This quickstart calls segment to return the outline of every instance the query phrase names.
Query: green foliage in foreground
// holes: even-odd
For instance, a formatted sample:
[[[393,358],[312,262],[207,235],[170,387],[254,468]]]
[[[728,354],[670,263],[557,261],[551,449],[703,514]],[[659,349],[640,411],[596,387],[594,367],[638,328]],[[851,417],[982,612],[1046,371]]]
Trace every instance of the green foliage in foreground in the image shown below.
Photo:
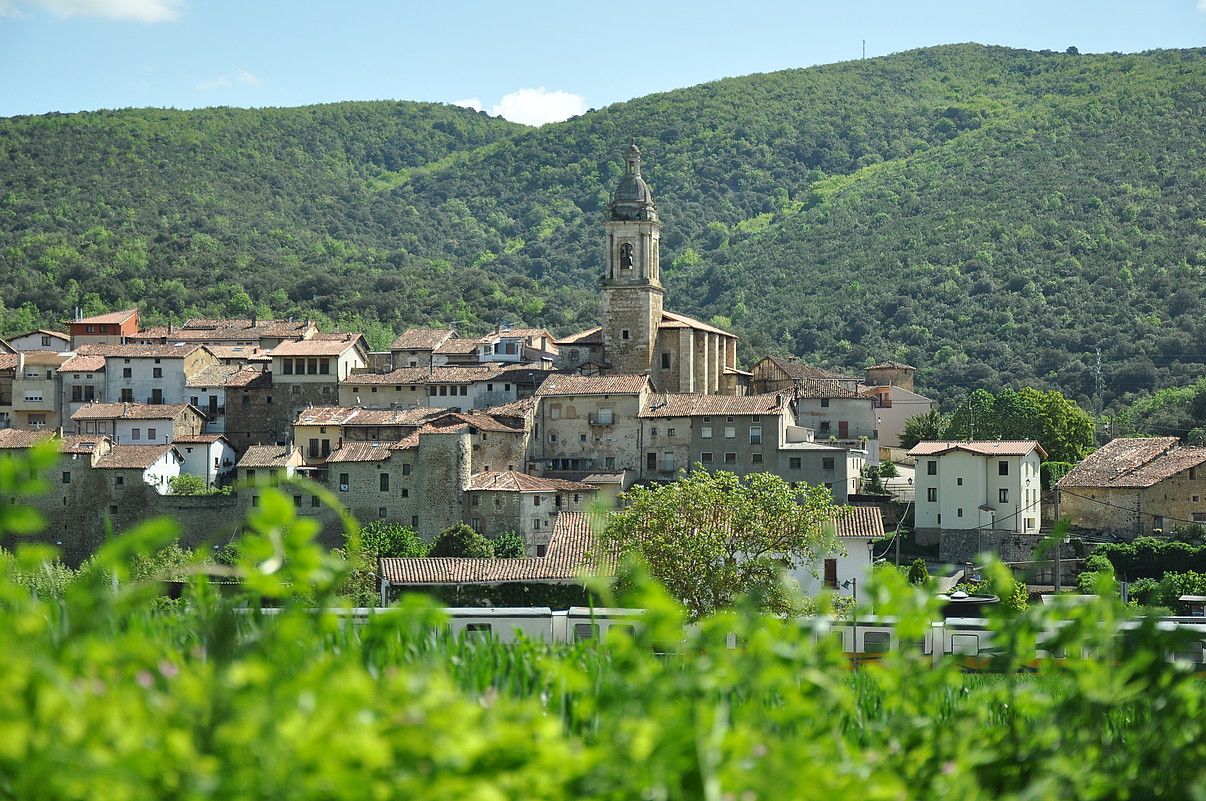
[[[315,545],[315,521],[297,516],[288,496],[266,487],[235,549],[245,594],[228,597],[195,573],[181,601],[163,600],[154,572],[181,573],[173,557],[148,566],[141,555],[169,552],[175,532],[170,521],[156,521],[108,541],[58,598],[32,591],[14,576],[35,573],[55,557],[52,549],[26,544],[0,565],[0,797],[24,799],[378,799],[682,799],[964,799],[1079,801],[1144,798],[1194,799],[1206,792],[1206,685],[1185,665],[1159,656],[1189,645],[1182,637],[1143,624],[1118,648],[1119,604],[1108,599],[1069,611],[1055,647],[1097,655],[1043,666],[1040,675],[967,676],[949,661],[932,668],[918,653],[896,652],[854,674],[830,637],[813,638],[806,622],[760,615],[744,600],[687,628],[685,611],[634,568],[631,595],[612,601],[646,608],[640,632],[566,647],[523,641],[513,646],[448,637],[441,610],[415,596],[353,628],[339,618],[340,592],[352,567]],[[866,595],[876,612],[894,614],[902,638],[920,637],[935,611],[933,597],[888,569]],[[1000,648],[992,667],[1008,672],[1026,663],[1048,612],[1041,607],[992,622]],[[996,593],[1013,580],[999,564],[986,571]],[[0,492],[12,495],[19,474],[0,466]],[[257,610],[261,594],[285,604],[271,615]],[[345,517],[351,549],[359,543],[354,521]]]

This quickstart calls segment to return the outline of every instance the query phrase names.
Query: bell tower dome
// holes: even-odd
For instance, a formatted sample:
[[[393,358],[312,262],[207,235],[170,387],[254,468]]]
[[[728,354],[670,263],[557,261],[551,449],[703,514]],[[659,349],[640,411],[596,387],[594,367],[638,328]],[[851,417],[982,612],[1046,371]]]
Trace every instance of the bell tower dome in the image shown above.
[[[647,373],[652,364],[658,329],[662,316],[664,291],[660,278],[660,224],[651,191],[641,175],[641,153],[633,140],[624,155],[624,171],[608,205],[605,221],[607,259],[602,280],[602,330],[605,361],[618,373]]]

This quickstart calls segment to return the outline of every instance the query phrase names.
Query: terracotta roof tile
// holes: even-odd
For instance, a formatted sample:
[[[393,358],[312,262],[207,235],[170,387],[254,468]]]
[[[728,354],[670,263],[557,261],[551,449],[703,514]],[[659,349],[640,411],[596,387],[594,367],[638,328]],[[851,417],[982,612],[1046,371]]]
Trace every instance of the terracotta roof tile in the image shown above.
[[[537,395],[546,397],[559,396],[627,394],[638,394],[647,388],[649,377],[642,375],[585,376],[563,373],[549,377],[537,391]]]
[[[1151,437],[1147,438],[1116,438],[1087,457],[1056,483],[1061,488],[1086,487],[1108,487],[1141,488],[1152,486],[1185,470],[1206,463],[1206,447],[1182,447],[1176,437]]]
[[[185,410],[191,409],[199,415],[201,413],[189,404],[148,404],[125,402],[114,403],[89,403],[82,406],[70,417],[74,420],[117,419],[146,420],[169,420],[174,419]]]
[[[153,344],[149,345],[97,343],[82,345],[76,349],[76,355],[100,355],[113,358],[184,358],[199,349],[204,349],[212,354],[205,345],[195,343],[175,344]]]
[[[554,340],[554,344],[561,345],[602,345],[602,327],[595,327],[574,333],[558,339]]]
[[[331,452],[326,458],[326,463],[367,462],[383,462],[389,459],[393,449],[379,443],[359,442],[345,442],[341,447]]]
[[[165,453],[176,450],[172,444],[146,445],[123,445],[119,444],[112,447],[109,452],[100,457],[95,466],[104,469],[146,469],[162,458]]]
[[[14,353],[0,353],[0,370],[11,370],[15,369],[17,361],[17,355]]]
[[[435,353],[446,354],[468,354],[474,352],[481,343],[480,339],[476,338],[452,338],[440,344],[434,351]]]
[[[47,365],[60,366],[72,358],[70,355],[49,351],[28,351],[23,354],[25,365]]]
[[[66,333],[47,329],[35,329],[12,335],[7,339],[11,340],[35,334],[45,335],[66,340],[70,340],[70,335]]]
[[[916,456],[938,455],[957,450],[984,456],[1024,456],[1035,450],[1045,459],[1046,453],[1038,442],[1034,441],[922,441],[909,451],[907,455]]]
[[[616,560],[608,554],[595,552],[597,545],[587,514],[579,512],[561,512],[556,517],[545,557],[534,557],[495,559],[445,558],[384,558],[380,560],[380,573],[385,580],[396,585],[423,585],[526,582],[571,581],[586,573],[612,574]]]
[[[682,328],[687,327],[706,332],[719,334],[733,339],[737,339],[736,335],[691,317],[668,311],[663,311],[663,316],[658,328]]]
[[[190,388],[227,387],[246,387],[267,376],[270,383],[271,373],[266,371],[263,366],[251,366],[240,364],[221,364],[210,366],[189,378],[185,385]]]
[[[669,393],[651,396],[639,416],[645,418],[685,417],[706,415],[713,416],[778,414],[785,408],[789,398],[788,393],[771,393],[747,396],[737,396],[706,394],[685,394]]]
[[[763,358],[781,370],[793,380],[832,380],[859,381],[856,377],[843,375],[823,368],[812,366],[796,360],[773,356],[768,356]]]
[[[881,510],[874,506],[853,506],[832,515],[836,535],[840,538],[880,539],[885,535]]]
[[[237,464],[237,468],[267,468],[286,467],[289,463],[297,464],[301,463],[301,451],[300,447],[289,448],[278,445],[271,445],[255,444],[249,446]]]
[[[429,407],[418,407],[402,409],[373,409],[362,407],[316,406],[301,409],[293,425],[372,426],[409,425],[418,426],[435,416],[445,414],[448,410]]]
[[[62,364],[56,371],[60,373],[81,372],[99,372],[104,370],[106,362],[104,355],[75,355]]]
[[[87,317],[77,320],[72,320],[71,323],[76,324],[121,324],[133,316],[138,315],[138,309],[134,308],[125,310]]]
[[[173,444],[211,444],[221,440],[229,442],[225,436],[221,434],[200,434],[198,435],[184,435],[174,437]]]
[[[413,328],[405,331],[391,343],[390,350],[433,350],[455,335],[453,329],[443,328]]]
[[[314,338],[306,340],[291,340],[283,342],[270,351],[271,357],[294,356],[338,356],[358,346],[362,347],[360,335],[344,335],[338,339]]]
[[[916,368],[910,365],[904,363],[888,360],[865,368],[866,370],[881,369],[891,369],[916,370]]]
[[[98,442],[107,442],[109,438],[105,435],[65,434],[59,437],[54,431],[42,430],[4,429],[0,431],[0,450],[9,450],[28,449],[39,443],[49,440],[58,441],[60,450],[65,453],[90,453]]]
[[[573,492],[593,492],[595,488],[591,485],[584,483],[530,475],[515,471],[487,471],[471,476],[467,490],[472,491],[548,492],[568,491]]]

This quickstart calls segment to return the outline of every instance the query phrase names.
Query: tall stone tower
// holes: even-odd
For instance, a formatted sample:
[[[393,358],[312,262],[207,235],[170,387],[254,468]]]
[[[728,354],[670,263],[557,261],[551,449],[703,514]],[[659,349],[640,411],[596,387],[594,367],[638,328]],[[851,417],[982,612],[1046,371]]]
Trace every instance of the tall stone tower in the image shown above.
[[[659,244],[661,227],[651,193],[641,176],[640,152],[633,140],[625,155],[625,172],[618,184],[608,207],[605,225],[607,240],[607,261],[602,283],[602,329],[604,358],[614,372],[629,374],[646,373],[652,366],[659,325],[662,318],[664,290],[660,278]]]

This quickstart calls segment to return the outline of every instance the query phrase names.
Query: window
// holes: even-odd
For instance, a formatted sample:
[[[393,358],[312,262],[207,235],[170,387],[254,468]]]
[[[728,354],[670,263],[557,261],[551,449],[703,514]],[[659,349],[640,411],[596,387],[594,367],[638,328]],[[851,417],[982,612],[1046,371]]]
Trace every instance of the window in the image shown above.
[[[962,518],[963,516],[963,508],[958,508],[957,511],[957,517]]]
[[[726,426],[724,429],[724,437],[730,439],[735,437],[735,426]]]
[[[580,443],[586,443],[587,441],[587,435],[585,434],[580,434]]]
[[[480,506],[480,496],[474,495],[471,499],[471,506]]]
[[[938,464],[936,460],[929,460],[927,463],[927,474],[932,476],[937,474],[937,470]]]
[[[316,375],[318,371],[318,358],[309,358],[306,360],[307,366],[306,374],[312,375]]]
[[[389,492],[389,474],[385,473],[381,473],[379,476],[379,488],[381,492]]]
[[[937,502],[937,488],[930,487],[932,488],[927,488],[927,502]]]
[[[863,636],[864,640],[863,646],[863,653],[885,653],[891,650],[890,647],[891,636],[890,632],[882,631],[866,631]]]
[[[576,642],[580,642],[598,638],[599,628],[598,623],[578,623],[574,625],[574,638]]]
[[[402,464],[402,475],[407,476],[411,475],[412,467],[410,464]]]
[[[132,378],[132,368],[127,367],[122,369],[122,377],[126,379]]]
[[[51,344],[49,336],[43,335],[41,338],[41,346],[48,346]]]
[[[533,506],[538,508],[541,504],[541,500],[542,500],[540,495],[533,495]]]
[[[624,340],[628,340],[630,337],[630,333],[628,329],[623,329],[621,332],[621,338]]]
[[[319,360],[319,373],[325,375],[330,374],[330,360],[325,358]],[[376,388],[373,389],[376,391]]]
[[[411,528],[417,530],[419,525],[419,518],[416,514],[411,517]]]
[[[492,624],[488,623],[470,623],[466,625],[464,630],[467,638],[478,639],[487,639],[491,636],[492,630]]]
[[[62,472],[62,484],[66,484],[70,483],[71,477],[70,472]]]
[[[802,463],[801,457],[789,457],[789,469],[797,470],[801,469]]]
[[[713,456],[712,452],[702,452],[700,458],[701,463],[707,465],[713,463]]]
[[[301,508],[301,496],[295,495],[293,497],[293,501],[295,508]]]
[[[153,378],[163,378],[163,372],[161,367],[154,367],[153,370]]]
[[[619,253],[619,259],[621,268],[626,269],[633,269],[633,246],[629,243],[624,243],[620,246]]]
[[[124,477],[119,475],[115,479],[115,485],[120,486],[124,485]]]
[[[1002,460],[998,462],[998,475],[1005,476],[1009,475],[1009,465],[1008,461]]]
[[[662,352],[661,355],[661,369],[670,369],[671,365],[671,354],[668,352]]]
[[[131,432],[131,440],[141,440],[141,429],[137,428],[133,428]]]
[[[157,439],[157,429],[153,428],[147,428],[147,441],[153,441]]]
[[[836,590],[838,586],[837,567],[837,560],[833,558],[824,560],[824,587],[827,589]]]
[[[701,438],[706,439],[712,438],[712,426],[703,426],[701,429]]]
[[[820,431],[823,433],[829,433],[831,426],[830,421],[822,421],[820,424]]]
[[[610,470],[615,468],[615,457],[605,457],[605,468]]]
[[[964,480],[963,482],[963,477],[958,477],[957,476],[956,481],[957,486],[963,486]]]
[[[342,492],[349,492],[349,474],[345,473],[339,473],[339,490]]]
[[[999,503],[1008,503],[1008,489],[1004,488],[1000,488],[998,493]]]
[[[282,358],[282,373],[285,375],[292,375],[294,371],[293,359],[289,358]]]
[[[823,408],[828,408],[830,405],[830,398],[820,398],[820,406]]]
[[[749,428],[749,440],[750,444],[761,444],[762,440],[762,427],[759,425],[751,425]]]
[[[71,400],[74,402],[81,402],[83,399],[83,387],[80,385],[73,385],[71,388]]]
[[[822,469],[827,470],[831,470],[835,469],[835,457],[823,457],[822,462]]]
[[[163,393],[162,389],[156,388],[152,390],[152,395],[150,401],[153,404],[161,404],[164,402],[163,397]]]
[[[656,470],[657,462],[657,456],[656,452],[647,452],[646,465],[648,470],[652,471]]]
[[[760,451],[751,455],[751,459],[752,463],[757,464],[763,463],[763,455]]]
[[[737,460],[735,452],[726,452],[724,455],[724,462],[727,464],[735,464]]]

